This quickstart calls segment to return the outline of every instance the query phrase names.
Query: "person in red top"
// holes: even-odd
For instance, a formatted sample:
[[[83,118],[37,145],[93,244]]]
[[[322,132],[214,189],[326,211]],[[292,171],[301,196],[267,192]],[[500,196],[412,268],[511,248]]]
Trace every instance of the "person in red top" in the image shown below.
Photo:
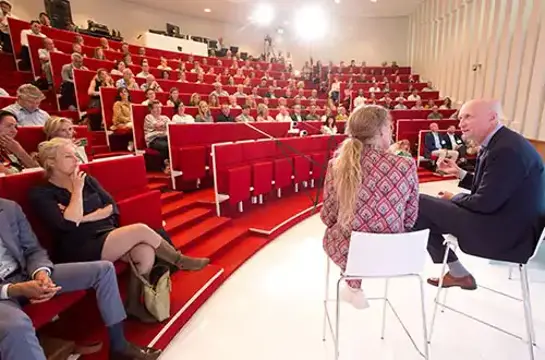
[[[388,152],[392,137],[391,120],[388,110],[379,106],[372,105],[358,107],[350,116],[346,124],[348,138],[342,143],[334,156],[329,162],[325,182],[323,207],[321,211],[321,219],[327,227],[323,241],[324,249],[327,254],[343,271],[345,270],[352,231],[372,233],[396,233],[409,232],[415,224],[418,213],[418,179],[414,159],[396,155]],[[350,303],[357,308],[362,309],[368,306],[359,280],[349,280],[341,293],[341,299]]]

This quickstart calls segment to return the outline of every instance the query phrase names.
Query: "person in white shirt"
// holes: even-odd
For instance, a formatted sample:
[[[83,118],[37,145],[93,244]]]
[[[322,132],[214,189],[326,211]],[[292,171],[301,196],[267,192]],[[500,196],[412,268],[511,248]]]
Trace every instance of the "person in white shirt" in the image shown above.
[[[276,117],[276,121],[279,122],[290,122],[292,121],[292,117],[291,119],[288,109],[284,106],[280,106],[279,108],[279,112]]]
[[[255,99],[259,99],[263,98],[258,94],[258,87],[254,87],[253,89],[252,87],[252,95],[254,98]]]
[[[381,91],[380,87],[377,86],[379,85],[373,85],[373,86],[369,88],[369,92],[372,93],[379,92]]]
[[[142,65],[142,71],[135,76],[138,78],[147,78],[150,74],[150,67],[148,63],[147,62]]]
[[[200,63],[195,61],[193,69],[192,68],[191,73],[204,74],[204,71],[200,65]]]
[[[176,108],[175,106],[175,114],[172,119],[173,124],[174,123],[183,124],[194,123],[195,121],[194,117],[190,115],[185,113],[185,105],[181,101]]]
[[[404,96],[404,92],[400,92],[398,96],[395,100],[398,102],[403,101],[403,102],[407,100]]]
[[[230,95],[228,99],[229,101],[229,105],[230,109],[241,109],[241,106],[237,104],[237,97],[233,95]]]
[[[354,107],[358,107],[366,104],[367,99],[365,98],[363,89],[360,88],[358,91],[358,95],[354,100]]]
[[[298,94],[294,97],[297,98],[298,98],[302,100],[304,100],[307,98],[304,95],[304,90],[303,88],[299,88],[298,90]]]
[[[417,99],[415,105],[410,109],[414,110],[424,110],[424,106],[422,105],[422,101],[420,98],[418,101]]]
[[[215,90],[212,92],[211,92],[209,96],[212,95],[214,95],[218,97],[225,96],[229,96],[228,92],[222,89],[222,84],[218,82],[217,81],[214,85]]]
[[[408,100],[411,101],[416,101],[421,100],[421,98],[418,94],[418,90],[414,88],[410,96],[409,94]]]
[[[394,108],[394,110],[407,110],[407,106],[404,104],[404,100],[402,99],[398,99],[398,103]]]
[[[425,91],[434,91],[434,89],[431,81],[428,81],[426,87],[422,90]]]
[[[31,63],[29,50],[28,43],[28,35],[34,35],[43,38],[47,37],[41,32],[41,25],[39,21],[35,20],[30,22],[31,28],[29,29],[22,30],[20,35],[21,51],[21,57],[20,70],[29,70],[31,67]]]
[[[237,86],[237,91],[233,94],[235,97],[239,97],[244,98],[247,96],[244,92],[244,85],[240,84],[238,85]]]
[[[235,118],[235,122],[255,122],[255,119],[250,115],[251,107],[245,104],[245,105],[242,106],[242,113],[238,116]]]
[[[155,101],[159,102],[156,97],[156,93],[153,89],[149,88],[150,89],[147,89],[145,93],[146,97],[146,100],[143,101],[142,104],[147,106],[151,103]]]
[[[329,97],[335,102],[337,102],[339,100],[340,94],[340,88],[341,84],[337,76],[336,78],[335,76],[334,81],[331,85],[331,88],[329,93]]]
[[[160,70],[163,70],[172,71],[172,69],[168,64],[168,62],[166,58],[162,57],[160,59],[160,64],[157,68]]]

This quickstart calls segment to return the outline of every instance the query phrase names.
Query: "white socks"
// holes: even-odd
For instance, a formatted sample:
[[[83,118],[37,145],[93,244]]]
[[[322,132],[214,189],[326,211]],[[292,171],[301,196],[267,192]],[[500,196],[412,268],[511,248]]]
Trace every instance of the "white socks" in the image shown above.
[[[352,288],[346,284],[344,284],[340,291],[340,298],[341,300],[349,303],[357,309],[365,309],[370,306],[361,288],[357,289]]]

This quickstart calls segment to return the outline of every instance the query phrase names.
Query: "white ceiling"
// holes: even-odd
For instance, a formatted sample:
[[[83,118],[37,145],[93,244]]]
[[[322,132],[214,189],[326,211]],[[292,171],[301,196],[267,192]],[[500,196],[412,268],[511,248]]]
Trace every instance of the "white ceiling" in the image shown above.
[[[281,26],[284,19],[291,18],[290,13],[300,5],[322,3],[331,15],[338,18],[392,17],[410,15],[423,0],[378,0],[374,3],[370,0],[341,0],[337,5],[334,0],[158,0],[154,1],[144,0],[124,0],[129,2],[149,8],[153,8],[171,13],[176,13],[184,15],[238,24],[245,24],[256,4],[267,3],[274,7],[276,11],[277,26]],[[204,13],[205,8],[211,9],[211,13]]]

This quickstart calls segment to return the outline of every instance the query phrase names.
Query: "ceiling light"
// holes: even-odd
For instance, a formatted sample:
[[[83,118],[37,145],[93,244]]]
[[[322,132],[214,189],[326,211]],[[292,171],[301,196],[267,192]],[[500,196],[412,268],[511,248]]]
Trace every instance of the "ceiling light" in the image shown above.
[[[211,9],[210,8],[206,8],[205,7],[204,12],[209,13],[211,12]]]
[[[341,0],[335,0],[333,1],[337,4],[340,4]]]
[[[274,10],[272,6],[268,4],[258,4],[252,13],[252,17],[254,22],[259,25],[262,26],[268,26],[273,20],[275,16]]]
[[[316,40],[324,37],[328,31],[329,19],[323,8],[318,5],[312,4],[311,5],[307,5],[295,11],[294,22],[296,31],[299,37],[306,40]]]
[[[278,28],[277,31],[278,34],[283,34],[284,33],[284,29],[282,28]]]

